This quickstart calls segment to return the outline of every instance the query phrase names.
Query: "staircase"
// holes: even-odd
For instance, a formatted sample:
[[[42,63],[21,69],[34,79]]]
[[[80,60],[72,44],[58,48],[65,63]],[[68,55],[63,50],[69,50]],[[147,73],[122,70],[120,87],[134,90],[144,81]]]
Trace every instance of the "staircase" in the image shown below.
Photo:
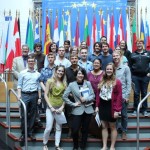
[[[19,142],[19,138],[21,134],[19,113],[18,104],[14,102],[15,103],[11,103],[11,114],[10,112],[11,120],[11,131],[12,132],[8,133],[8,128],[6,124],[6,108],[4,103],[0,103],[0,140],[2,141],[12,149],[15,150],[21,150],[25,149],[25,147],[20,145],[22,144]],[[132,116],[131,114],[133,110],[132,108],[132,104],[129,104],[128,113],[129,118],[128,127],[128,134],[127,132],[128,139],[126,140],[122,140],[120,134],[118,134],[118,136],[116,144],[116,150],[136,150],[136,131],[137,127],[136,122],[136,116]],[[145,117],[142,115],[140,115],[140,150],[148,149],[150,150],[148,147],[150,146],[150,115],[149,117]],[[28,150],[42,150],[43,142],[42,144],[42,139],[44,131],[45,125],[45,116],[41,114],[41,119],[43,123],[43,127],[41,128],[36,127],[35,130],[36,141],[34,142],[29,139],[28,140]],[[72,139],[68,138],[67,137],[68,127],[65,125],[63,125],[62,133],[61,146],[64,150],[72,150]],[[101,148],[102,144],[102,140],[98,138],[94,138],[90,137],[88,139],[87,150],[98,150]],[[54,150],[54,131],[52,131],[52,132],[49,139],[48,146],[50,150]],[[150,114],[150,106],[148,110]]]

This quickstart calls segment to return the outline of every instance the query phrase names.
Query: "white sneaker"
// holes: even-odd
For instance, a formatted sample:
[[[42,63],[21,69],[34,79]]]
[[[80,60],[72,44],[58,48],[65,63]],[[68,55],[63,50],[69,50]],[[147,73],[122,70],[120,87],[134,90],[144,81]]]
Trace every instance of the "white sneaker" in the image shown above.
[[[134,111],[132,114],[132,116],[137,116],[137,111]]]
[[[48,150],[48,149],[47,145],[44,145],[43,148],[43,150]]]

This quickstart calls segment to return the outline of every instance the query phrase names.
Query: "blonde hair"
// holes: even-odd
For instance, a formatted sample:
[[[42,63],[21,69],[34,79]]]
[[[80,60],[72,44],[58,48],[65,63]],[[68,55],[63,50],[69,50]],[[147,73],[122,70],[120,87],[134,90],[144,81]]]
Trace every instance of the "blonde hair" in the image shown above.
[[[50,85],[49,89],[51,90],[54,85],[55,85],[57,81],[56,72],[58,69],[62,67],[64,70],[64,74],[61,79],[61,81],[66,89],[67,84],[66,79],[66,74],[65,67],[63,65],[59,65],[58,67],[57,65],[51,79],[50,80],[49,85]]]

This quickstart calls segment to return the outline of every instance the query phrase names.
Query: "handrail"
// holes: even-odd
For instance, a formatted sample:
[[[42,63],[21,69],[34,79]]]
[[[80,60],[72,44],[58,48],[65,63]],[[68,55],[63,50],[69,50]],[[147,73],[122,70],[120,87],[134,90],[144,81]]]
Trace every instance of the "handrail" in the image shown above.
[[[0,79],[1,79],[5,86],[5,94],[6,108],[6,124],[8,125],[9,122],[7,114],[9,113],[7,112],[11,112],[9,110],[8,99],[8,93],[7,95],[8,91],[8,87],[6,82],[0,75]]]
[[[19,99],[16,93],[13,89],[9,89],[8,96],[8,102],[10,107],[10,93],[12,92],[21,103],[23,107],[24,111],[24,115],[25,129],[25,150],[28,150],[28,146],[27,135],[27,115],[26,106],[24,102],[23,103],[22,99]],[[11,126],[10,123],[10,108],[9,110],[8,116],[9,120],[8,118],[9,122],[8,128],[9,128],[8,130],[10,134],[10,126]]]
[[[140,102],[138,105],[137,112],[137,149],[135,150],[139,150],[139,116],[140,108],[143,102],[150,96],[150,91]]]

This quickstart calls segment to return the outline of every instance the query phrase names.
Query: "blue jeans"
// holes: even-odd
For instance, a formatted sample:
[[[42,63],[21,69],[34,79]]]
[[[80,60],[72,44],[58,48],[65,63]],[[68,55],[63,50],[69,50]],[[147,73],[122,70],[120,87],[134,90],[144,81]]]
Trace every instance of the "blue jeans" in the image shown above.
[[[122,132],[127,132],[128,115],[127,112],[128,103],[126,103],[125,100],[122,104],[121,117],[122,118],[118,118],[116,122],[116,126],[118,130],[120,128]],[[121,126],[120,124],[121,122]]]
[[[134,94],[134,108],[136,111],[140,100],[140,93],[141,95],[141,99],[143,99],[147,94],[148,87],[149,81],[149,77],[145,76],[141,77],[133,75],[132,77],[132,81],[135,85]],[[142,105],[141,112],[142,112],[146,111],[147,107],[147,99]]]
[[[33,131],[33,128],[36,116],[37,105],[38,93],[37,91],[37,93],[27,94],[21,93],[22,99],[26,106],[27,114],[27,125],[28,135],[31,135]],[[24,125],[25,125],[24,120],[24,109],[22,108],[23,106],[21,105],[21,126],[22,134],[26,133],[25,132]]]

